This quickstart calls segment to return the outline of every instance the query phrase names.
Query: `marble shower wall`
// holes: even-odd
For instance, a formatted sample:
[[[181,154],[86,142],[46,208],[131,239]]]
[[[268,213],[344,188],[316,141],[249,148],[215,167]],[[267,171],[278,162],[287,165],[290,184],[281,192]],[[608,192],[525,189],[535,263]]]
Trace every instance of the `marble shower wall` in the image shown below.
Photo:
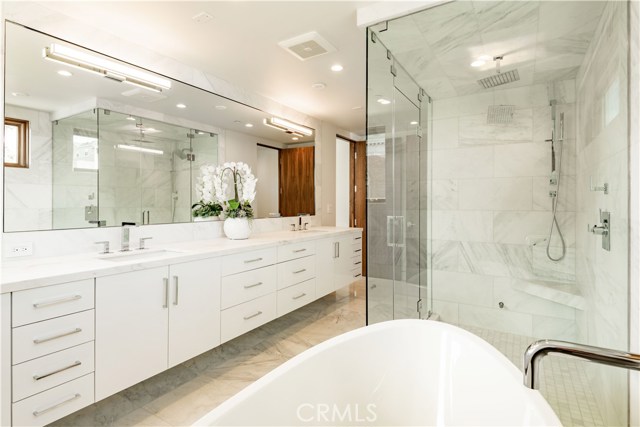
[[[627,63],[629,43],[627,30],[628,6],[627,2],[609,2],[606,6],[593,41],[576,79],[577,97],[577,230],[577,280],[587,301],[587,309],[580,325],[581,339],[593,345],[619,349],[628,349],[628,297],[629,293],[628,274],[629,269],[628,245],[629,237],[628,196],[629,192],[628,169],[628,74]],[[593,390],[597,393],[605,423],[609,425],[627,425],[627,372],[591,364],[589,368]],[[601,249],[601,238],[586,232],[586,226],[599,222],[599,208],[611,212],[611,251]],[[609,184],[609,194],[589,191],[591,179],[596,185]]]
[[[434,310],[446,321],[487,328],[529,336],[576,339],[575,308],[521,292],[529,283],[572,286],[575,282],[575,142],[574,136],[575,81],[568,80],[549,85],[541,84],[509,89],[495,89],[483,93],[434,101],[433,111],[432,256]],[[567,255],[561,262],[552,262],[546,258],[546,242],[552,218],[549,180],[551,169],[551,143],[544,141],[551,137],[552,122],[551,118],[550,95],[559,101],[558,112],[564,112],[565,139],[562,145],[560,199],[557,217],[567,244]],[[490,105],[516,105],[513,120],[510,124],[488,124],[487,111]],[[551,249],[554,256],[560,255],[559,241],[554,230]],[[428,224],[422,223],[422,229],[427,229]]]
[[[6,117],[28,120],[30,129],[30,159],[28,168],[5,168],[4,231],[14,231],[28,229],[42,230],[51,229],[52,195],[52,169],[51,165],[52,151],[52,131],[49,113],[10,105],[6,105]]]

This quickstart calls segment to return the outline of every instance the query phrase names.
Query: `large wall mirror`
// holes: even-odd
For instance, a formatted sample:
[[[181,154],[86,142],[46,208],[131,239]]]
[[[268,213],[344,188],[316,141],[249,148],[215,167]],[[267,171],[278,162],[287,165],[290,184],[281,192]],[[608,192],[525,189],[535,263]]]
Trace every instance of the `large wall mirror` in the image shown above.
[[[254,206],[258,218],[315,213],[314,172],[314,132],[310,135],[298,134],[286,126],[265,126],[264,121],[272,117],[261,111],[180,82],[172,80],[14,23],[6,22],[4,172],[4,232],[118,226],[125,222],[140,224],[157,224],[191,222],[191,205],[199,200],[195,188],[200,166],[225,161],[243,161],[249,164],[258,179],[257,194]]]

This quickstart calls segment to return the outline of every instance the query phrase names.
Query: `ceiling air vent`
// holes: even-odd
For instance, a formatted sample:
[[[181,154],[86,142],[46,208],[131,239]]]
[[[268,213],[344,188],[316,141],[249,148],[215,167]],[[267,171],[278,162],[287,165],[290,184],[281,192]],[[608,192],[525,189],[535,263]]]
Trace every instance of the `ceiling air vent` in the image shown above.
[[[321,36],[316,31],[303,34],[278,43],[279,47],[280,46],[302,61],[331,52],[335,52],[337,49]]]

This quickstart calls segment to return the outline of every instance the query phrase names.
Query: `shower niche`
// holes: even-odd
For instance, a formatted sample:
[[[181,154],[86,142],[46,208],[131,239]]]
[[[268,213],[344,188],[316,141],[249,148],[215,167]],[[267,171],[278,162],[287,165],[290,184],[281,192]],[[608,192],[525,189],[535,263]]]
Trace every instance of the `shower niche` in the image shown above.
[[[52,217],[54,229],[80,228],[90,226],[117,226],[125,222],[140,224],[161,224],[191,221],[191,206],[196,200],[194,182],[200,166],[205,163],[217,164],[217,134],[132,115],[124,114],[104,108],[95,108],[90,110],[61,119],[52,122]]]

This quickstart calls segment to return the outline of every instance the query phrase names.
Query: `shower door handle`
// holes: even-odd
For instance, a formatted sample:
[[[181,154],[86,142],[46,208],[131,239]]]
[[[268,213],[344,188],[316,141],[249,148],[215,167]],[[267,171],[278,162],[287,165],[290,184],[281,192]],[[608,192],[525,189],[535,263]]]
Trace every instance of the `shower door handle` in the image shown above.
[[[399,230],[400,242],[395,242],[397,247],[404,247],[406,242],[406,234],[405,221],[405,217],[403,216],[396,216],[396,223],[400,222],[399,223]],[[396,237],[396,241],[399,239],[397,238]]]
[[[396,245],[395,244],[392,240],[392,232],[393,228],[395,225],[395,217],[393,216],[387,216],[386,232],[387,234],[387,246],[389,247],[393,247]]]

